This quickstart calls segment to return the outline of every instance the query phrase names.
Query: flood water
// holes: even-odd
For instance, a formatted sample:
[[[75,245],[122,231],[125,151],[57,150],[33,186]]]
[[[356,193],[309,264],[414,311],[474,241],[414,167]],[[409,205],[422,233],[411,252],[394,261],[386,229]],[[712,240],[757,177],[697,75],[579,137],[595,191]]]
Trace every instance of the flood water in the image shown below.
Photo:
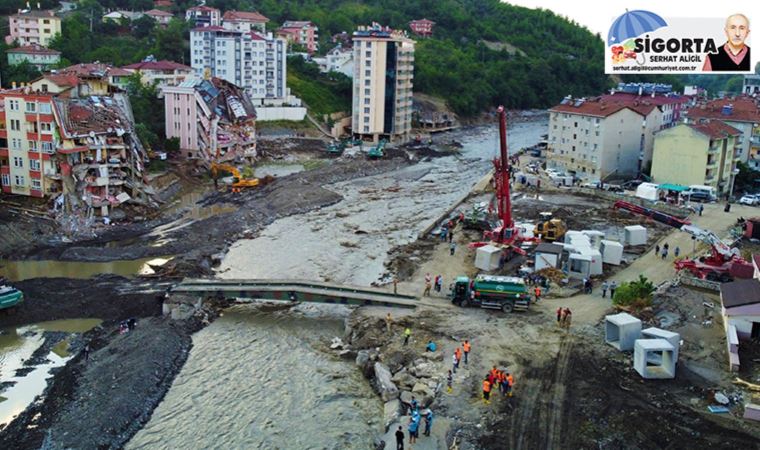
[[[171,257],[150,257],[141,259],[103,262],[91,262],[44,260],[0,260],[0,275],[11,281],[20,281],[35,278],[48,278],[61,277],[79,279],[87,279],[99,274],[114,274],[126,277],[132,277],[138,275],[147,275],[155,272],[150,266],[160,266],[166,263]]]
[[[36,396],[43,392],[51,375],[50,370],[64,365],[71,357],[68,351],[68,343],[66,339],[51,350],[46,357],[47,361],[35,366],[29,373],[23,376],[15,376],[17,370],[24,367],[24,361],[29,359],[32,355],[44,342],[43,332],[48,331],[57,331],[69,333],[81,333],[89,330],[100,324],[100,319],[69,319],[44,322],[28,326],[7,328],[0,335],[0,384],[9,383],[16,383],[4,389],[0,387],[0,425],[7,424],[30,404]]]
[[[147,425],[126,446],[130,449],[212,448],[307,449],[372,449],[372,438],[382,432],[382,404],[352,362],[332,359],[314,347],[319,341],[343,334],[342,312],[336,315],[335,306],[301,305],[293,311],[259,313],[253,306],[237,306],[192,338],[194,344],[188,360]],[[498,153],[498,134],[495,126],[441,137],[443,143],[455,138],[464,144],[460,155],[433,159],[397,171],[326,186],[345,197],[338,205],[272,222],[256,239],[235,242],[220,266],[218,276],[226,278],[304,278],[367,286],[381,277],[388,250],[417,239],[418,233],[472,188],[492,167],[490,160]],[[517,124],[510,132],[510,145],[515,149],[535,144],[546,131],[546,121]],[[312,312],[320,310],[323,317],[314,318]]]
[[[164,400],[154,412],[150,422],[127,445],[127,449],[198,449],[202,448],[251,449],[370,449],[373,437],[381,431],[382,404],[352,363],[334,359],[314,348],[343,333],[343,319],[348,310],[341,307],[322,305],[301,305],[294,310],[275,312],[259,312],[253,305],[240,305],[225,311],[224,316],[193,336],[193,347],[189,358]]]

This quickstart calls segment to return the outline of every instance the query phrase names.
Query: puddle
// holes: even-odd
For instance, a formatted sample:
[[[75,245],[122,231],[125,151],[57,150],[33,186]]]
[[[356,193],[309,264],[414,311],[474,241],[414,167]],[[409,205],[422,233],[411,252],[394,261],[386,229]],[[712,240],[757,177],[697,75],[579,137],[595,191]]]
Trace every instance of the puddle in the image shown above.
[[[0,260],[0,275],[11,281],[20,281],[35,278],[47,278],[60,277],[80,279],[86,279],[98,274],[114,274],[126,277],[131,277],[137,275],[148,275],[156,272],[149,266],[161,266],[173,257],[167,256],[157,258],[153,257],[126,261],[90,262],[43,260],[22,260],[16,261]]]
[[[183,217],[196,220],[205,219],[217,215],[232,212],[236,209],[234,205],[221,203],[207,206],[201,206],[198,202],[202,200],[210,191],[208,188],[205,187],[187,192],[183,194],[166,208],[164,214],[170,215],[185,211]]]
[[[266,176],[283,177],[291,174],[300,172],[306,170],[303,164],[265,164],[256,167],[254,171],[254,176],[260,178]]]
[[[32,371],[22,376],[16,376],[16,371],[24,367],[24,361],[28,360],[32,355],[45,341],[43,333],[47,331],[55,331],[73,333],[81,333],[89,330],[101,323],[100,319],[73,319],[44,322],[34,325],[4,329],[0,334],[0,384],[9,383],[15,383],[4,389],[0,387],[0,426],[8,423],[25,409],[36,397],[42,393],[47,385],[47,380],[51,377],[50,370],[62,366],[70,359],[68,338],[53,346],[43,363],[35,366],[31,366]]]

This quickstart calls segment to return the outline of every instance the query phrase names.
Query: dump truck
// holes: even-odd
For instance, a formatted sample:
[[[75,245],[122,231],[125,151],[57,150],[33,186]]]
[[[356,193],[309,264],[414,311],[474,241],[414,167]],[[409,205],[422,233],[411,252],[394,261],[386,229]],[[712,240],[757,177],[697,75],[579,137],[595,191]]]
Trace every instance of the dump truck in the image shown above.
[[[527,286],[522,278],[502,276],[485,275],[481,274],[472,279],[465,276],[459,276],[451,286],[449,295],[453,303],[463,307],[472,306],[491,309],[499,309],[508,313],[516,309],[528,310],[531,300]]]
[[[23,301],[24,297],[23,293],[19,290],[13,287],[5,285],[0,285],[0,310],[10,308],[17,305]]]

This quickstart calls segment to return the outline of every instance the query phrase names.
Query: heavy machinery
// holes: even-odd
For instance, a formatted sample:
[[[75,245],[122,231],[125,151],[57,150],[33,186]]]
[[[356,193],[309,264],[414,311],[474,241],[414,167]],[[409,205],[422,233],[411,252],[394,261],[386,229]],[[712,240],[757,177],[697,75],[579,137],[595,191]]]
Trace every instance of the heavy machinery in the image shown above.
[[[533,231],[534,236],[541,239],[543,241],[550,242],[554,242],[563,238],[567,230],[565,222],[560,219],[554,218],[551,217],[551,213],[540,213],[542,222],[538,223],[535,227]]]
[[[451,286],[449,295],[453,303],[463,307],[472,306],[491,309],[499,309],[508,313],[516,309],[528,310],[531,300],[527,286],[522,278],[502,276],[493,276],[480,274],[473,280],[465,276],[457,277],[455,281]]]
[[[484,237],[492,242],[479,242],[471,244],[472,247],[479,247],[489,244],[504,248],[508,259],[514,253],[525,255],[525,251],[519,247],[522,242],[536,240],[531,236],[526,236],[521,234],[512,217],[510,186],[510,172],[507,141],[506,109],[501,105],[498,109],[499,119],[500,155],[493,160],[494,168],[493,181],[495,185],[497,210],[499,221],[497,225],[484,233]]]
[[[368,152],[368,157],[371,159],[376,159],[381,158],[385,155],[384,148],[387,142],[385,139],[381,139],[376,146],[370,148]]]
[[[264,177],[263,179],[255,178],[244,178],[236,167],[228,164],[218,163],[211,163],[211,171],[213,179],[217,179],[220,171],[227,172],[233,176],[233,182],[230,186],[230,190],[237,192],[245,188],[251,188],[267,184],[273,181],[273,177]]]
[[[10,308],[17,305],[23,301],[24,297],[23,293],[19,290],[13,287],[5,285],[0,284],[0,310]]]
[[[346,143],[343,141],[335,141],[330,143],[327,147],[327,151],[329,154],[338,155],[338,156],[342,154],[346,147]]]
[[[690,234],[693,240],[698,240],[709,245],[711,249],[710,255],[691,259],[685,258],[676,260],[674,264],[677,271],[687,270],[696,277],[713,281],[727,282],[735,278],[751,278],[754,270],[752,264],[742,258],[739,249],[733,248],[722,241],[719,237],[709,230],[704,230],[691,224],[688,220],[679,218],[663,212],[622,201],[616,201],[612,207],[619,209],[624,209],[678,229]]]

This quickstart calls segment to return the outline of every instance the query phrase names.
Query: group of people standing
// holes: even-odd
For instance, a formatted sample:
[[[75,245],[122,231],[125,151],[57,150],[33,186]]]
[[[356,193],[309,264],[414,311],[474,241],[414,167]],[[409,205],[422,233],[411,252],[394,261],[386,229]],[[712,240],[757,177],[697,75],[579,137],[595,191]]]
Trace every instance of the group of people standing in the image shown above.
[[[443,277],[439,274],[433,279],[430,273],[425,273],[425,288],[422,296],[430,296],[431,290],[434,288],[436,292],[440,294],[442,291],[443,281]]]
[[[570,309],[566,307],[558,307],[556,314],[557,323],[559,327],[569,330],[571,324],[572,318],[572,313]]]
[[[432,429],[433,413],[430,408],[425,409],[424,416],[420,414],[418,401],[412,396],[412,403],[410,407],[410,420],[408,426],[409,440],[410,444],[415,444],[419,436],[419,429],[423,419],[425,426],[423,434],[429,437]],[[404,450],[404,433],[403,428],[400,424],[395,434],[396,438],[397,450]]]
[[[494,389],[499,389],[503,396],[512,397],[512,390],[514,383],[514,377],[506,369],[504,370],[499,369],[494,365],[487,375],[485,377],[482,384],[484,403],[488,404],[490,403],[491,393]]]
[[[669,253],[669,245],[670,244],[666,243],[661,248],[659,244],[655,244],[655,256],[660,255],[663,260],[666,259]],[[678,258],[680,254],[680,247],[677,246],[674,251],[674,254],[676,258]]]

